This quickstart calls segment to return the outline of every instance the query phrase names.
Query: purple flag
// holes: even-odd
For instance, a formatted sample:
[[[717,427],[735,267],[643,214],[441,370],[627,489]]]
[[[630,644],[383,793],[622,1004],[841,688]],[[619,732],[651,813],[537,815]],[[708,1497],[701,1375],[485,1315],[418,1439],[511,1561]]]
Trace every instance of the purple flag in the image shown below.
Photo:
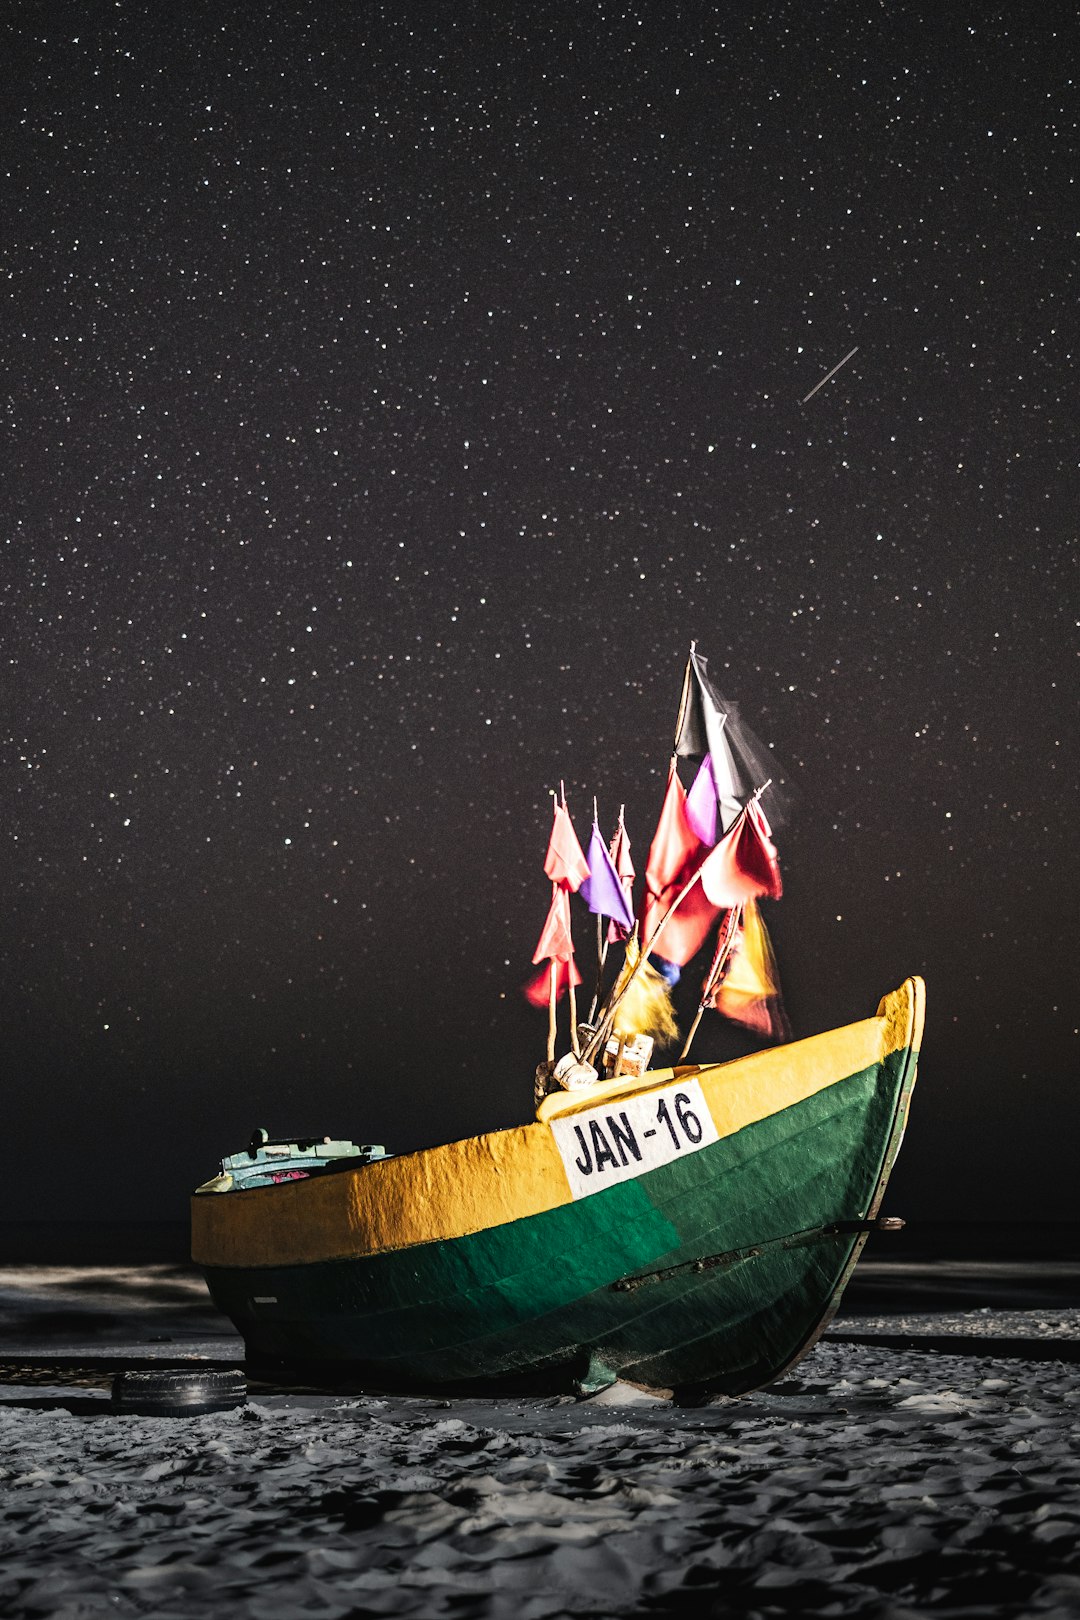
[[[701,842],[711,847],[717,843],[717,814],[719,793],[713,768],[711,753],[705,753],[686,798],[685,808],[687,821]]]
[[[591,912],[609,917],[629,931],[633,928],[634,919],[629,900],[598,827],[594,820],[587,858],[590,874],[582,883],[579,891]]]

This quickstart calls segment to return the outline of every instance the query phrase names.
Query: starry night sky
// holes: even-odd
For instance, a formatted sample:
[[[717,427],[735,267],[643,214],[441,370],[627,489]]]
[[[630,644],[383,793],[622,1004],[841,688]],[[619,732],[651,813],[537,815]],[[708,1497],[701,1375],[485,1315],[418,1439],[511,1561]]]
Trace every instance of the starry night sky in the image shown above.
[[[1073,1217],[1077,1129],[1075,729],[1067,660],[1076,599],[1076,25],[1069,6],[552,4],[27,4],[3,24],[3,656],[5,669],[2,1005],[6,1158],[0,1217],[168,1218],[256,1125],[412,1146],[526,1119],[547,1024],[519,995],[550,895],[542,871],[552,787],[563,777],[583,843],[595,792],[606,832],[623,800],[640,872],[659,805],[687,646],[695,636],[719,685],[788,767],[800,804],[778,839],[787,893],[767,911],[797,1036],[864,1016],[911,970],[928,979],[928,1024],[916,1106],[888,1206],[912,1219]],[[712,1018],[694,1056],[731,1056],[751,1044]],[[804,405],[806,393],[855,345],[859,352]]]

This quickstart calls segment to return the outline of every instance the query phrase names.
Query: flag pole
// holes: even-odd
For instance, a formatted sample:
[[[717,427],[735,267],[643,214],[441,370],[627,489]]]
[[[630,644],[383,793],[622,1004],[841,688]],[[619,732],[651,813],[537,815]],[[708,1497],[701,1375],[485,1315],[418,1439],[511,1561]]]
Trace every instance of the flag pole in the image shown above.
[[[604,936],[604,917],[598,911],[596,921],[596,974],[595,989],[588,1015],[588,1021],[590,1025],[596,1014],[599,1004],[602,985],[602,978],[606,957],[606,946]],[[598,804],[595,794],[593,799],[594,817],[594,826],[598,826]]]
[[[589,1011],[588,1021],[591,1026],[599,1005],[603,971],[606,959],[606,942],[604,938],[604,917],[598,912],[596,921],[597,935],[596,985]]]
[[[547,1055],[548,1062],[553,1063],[555,1059],[557,1026],[557,962],[553,957],[550,962],[549,983],[549,1013]]]
[[[572,975],[569,975],[568,991],[570,1023],[570,1036],[571,1048],[575,1057],[580,1058],[580,1045],[577,1029],[576,991],[572,979]]]
[[[704,1013],[709,1004],[722,974],[728,963],[741,920],[743,907],[740,905],[729,909],[725,922],[718,934],[717,945],[713,960],[702,987],[701,999],[694,1019],[679,1056],[681,1064],[686,1058]]]
[[[677,717],[672,750],[673,754],[677,755],[678,742],[682,729],[690,697],[692,662],[696,649],[696,640],[692,640],[684,674],[684,678]]]

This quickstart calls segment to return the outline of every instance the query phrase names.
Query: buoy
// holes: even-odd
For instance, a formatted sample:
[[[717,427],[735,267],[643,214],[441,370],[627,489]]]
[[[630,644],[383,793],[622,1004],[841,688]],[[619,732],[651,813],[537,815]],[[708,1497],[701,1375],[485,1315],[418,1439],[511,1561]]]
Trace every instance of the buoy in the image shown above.
[[[111,1406],[116,1413],[146,1416],[191,1416],[232,1409],[245,1404],[247,1400],[246,1379],[240,1370],[210,1370],[193,1368],[188,1370],[123,1371],[115,1377],[112,1385]]]

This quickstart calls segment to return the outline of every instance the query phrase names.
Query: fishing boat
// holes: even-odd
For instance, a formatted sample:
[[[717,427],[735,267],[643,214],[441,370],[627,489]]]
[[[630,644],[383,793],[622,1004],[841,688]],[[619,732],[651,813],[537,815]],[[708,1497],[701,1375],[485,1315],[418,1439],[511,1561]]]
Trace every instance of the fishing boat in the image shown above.
[[[718,1064],[679,1063],[622,1073],[625,1056],[651,1046],[641,1002],[650,1003],[717,930],[697,1012],[717,1006],[759,1029],[775,993],[754,910],[758,898],[778,894],[779,876],[759,784],[747,794],[717,696],[692,650],[675,739],[708,767],[718,818],[715,833],[690,813],[673,764],[641,908],[619,907],[612,883],[629,896],[616,833],[606,866],[591,842],[586,860],[557,797],[545,871],[552,883],[551,908],[537,954],[549,1012],[548,1060],[540,1066],[534,1119],[527,1124],[405,1154],[327,1138],[274,1142],[260,1131],[192,1199],[192,1250],[215,1302],[244,1336],[249,1364],[388,1389],[494,1386],[508,1380],[594,1392],[619,1379],[692,1397],[745,1393],[773,1381],[805,1356],[827,1325],[881,1209],[884,1190],[903,1135],[923,1030],[924,987],[914,975],[883,999],[872,1018]],[[587,1022],[571,1017],[567,1052],[557,1061],[556,1003],[580,981],[568,945],[567,898],[583,885],[598,922],[598,990]],[[604,989],[604,961],[612,930],[625,933],[619,969]]]

